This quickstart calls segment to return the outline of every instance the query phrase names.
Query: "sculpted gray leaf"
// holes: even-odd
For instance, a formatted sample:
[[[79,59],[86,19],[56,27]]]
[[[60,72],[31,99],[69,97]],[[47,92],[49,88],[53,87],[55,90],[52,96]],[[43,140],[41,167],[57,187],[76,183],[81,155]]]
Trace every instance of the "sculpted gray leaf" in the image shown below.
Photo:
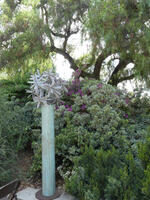
[[[63,91],[67,91],[67,88],[64,86],[66,85],[65,81],[64,81],[58,77],[58,74],[53,73],[51,69],[50,71],[46,71],[41,74],[40,74],[39,70],[35,75],[31,75],[29,82],[31,84],[30,88],[27,92],[32,94],[33,100],[37,103],[37,107],[41,106],[41,104],[54,104],[58,101],[60,100],[61,95]]]

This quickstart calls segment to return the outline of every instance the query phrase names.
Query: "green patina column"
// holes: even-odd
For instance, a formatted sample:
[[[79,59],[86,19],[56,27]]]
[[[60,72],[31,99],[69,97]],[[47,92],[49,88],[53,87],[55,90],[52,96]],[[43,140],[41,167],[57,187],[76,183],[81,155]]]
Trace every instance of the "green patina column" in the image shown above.
[[[54,120],[54,106],[60,99],[62,91],[66,90],[67,92],[64,81],[59,78],[57,74],[53,73],[51,68],[51,70],[46,72],[46,71],[41,74],[38,70],[33,76],[32,74],[29,83],[31,84],[30,88],[27,92],[32,94],[33,99],[37,104],[37,108],[41,107],[42,117],[42,190],[39,190],[35,195],[37,199],[42,200],[52,200],[57,198],[61,195],[59,191],[55,192],[55,147]]]
[[[54,195],[55,191],[55,152],[54,125],[54,105],[49,105],[45,104],[47,105],[42,105],[41,109],[42,111],[42,192],[43,196],[47,196],[48,197]]]

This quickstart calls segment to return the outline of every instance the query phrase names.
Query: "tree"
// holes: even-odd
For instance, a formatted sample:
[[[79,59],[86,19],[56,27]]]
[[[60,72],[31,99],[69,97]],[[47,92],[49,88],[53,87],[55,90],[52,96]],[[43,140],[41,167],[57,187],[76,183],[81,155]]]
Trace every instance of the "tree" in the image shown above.
[[[92,39],[94,50],[99,55],[100,59],[104,53],[105,54],[104,58],[110,55],[113,55],[112,60],[117,56],[119,60],[118,65],[112,70],[111,77],[109,83],[116,85],[120,82],[132,79],[138,75],[142,78],[148,78],[150,71],[150,57],[149,59],[150,51],[149,45],[150,41],[150,18],[149,14],[150,8],[150,1],[148,0],[95,0],[91,0],[91,5],[88,13],[87,22],[87,30],[89,35]],[[131,63],[134,64],[134,68],[131,70],[127,70],[127,65]],[[104,40],[104,47],[101,47],[100,40]]]
[[[106,65],[105,64],[108,57],[107,68],[109,75],[109,83],[116,85],[120,82],[132,79],[139,74],[142,77],[148,77],[150,60],[149,55],[150,51],[149,47],[150,37],[150,21],[149,17],[150,5],[149,0],[35,0],[6,0],[1,4],[0,19],[3,23],[1,28],[0,37],[1,48],[0,49],[0,68],[4,67],[9,68],[23,65],[32,57],[34,59],[45,60],[50,59],[53,53],[62,55],[70,63],[70,67],[75,70],[81,69],[81,76],[90,78],[101,79],[106,69]],[[83,43],[87,39],[91,45],[88,53],[79,59],[75,59],[73,55],[73,48],[69,41],[73,34],[82,34]],[[127,67],[131,63],[135,66],[130,71]],[[117,66],[114,66],[113,61],[115,60],[119,60]]]

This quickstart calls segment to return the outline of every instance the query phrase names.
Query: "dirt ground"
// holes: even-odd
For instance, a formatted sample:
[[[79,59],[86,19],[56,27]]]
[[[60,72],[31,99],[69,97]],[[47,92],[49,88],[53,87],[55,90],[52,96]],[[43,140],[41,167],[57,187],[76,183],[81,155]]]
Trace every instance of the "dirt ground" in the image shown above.
[[[30,166],[31,168],[32,162],[33,152],[31,151],[27,151],[23,152],[20,152],[18,158],[17,168],[20,170],[18,171],[21,182],[21,187],[20,185],[19,190],[21,190],[28,187],[37,188],[41,188],[42,182],[41,180],[35,181],[32,180],[29,176]],[[64,190],[64,181],[58,176],[56,176],[56,187],[60,189],[58,190]]]
[[[29,174],[30,168],[32,164],[32,160],[33,154],[31,151],[26,151],[24,152],[20,152],[18,158],[17,168],[20,170],[18,170],[19,176],[19,178],[21,182],[21,187],[20,185],[19,190],[21,190],[27,187],[40,188],[41,184],[41,180],[38,181],[40,182],[34,182],[30,179]]]

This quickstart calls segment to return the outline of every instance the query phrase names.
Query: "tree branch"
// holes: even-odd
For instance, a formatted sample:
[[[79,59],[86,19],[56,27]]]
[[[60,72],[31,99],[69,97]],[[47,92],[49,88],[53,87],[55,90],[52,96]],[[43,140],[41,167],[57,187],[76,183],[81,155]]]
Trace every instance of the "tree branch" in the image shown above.
[[[103,53],[101,53],[98,57],[96,61],[93,74],[96,79],[99,79],[100,77],[100,72],[102,65],[103,62],[106,57],[105,57]]]
[[[49,33],[48,35],[51,43],[51,46],[54,46],[54,41],[51,34],[51,30],[49,28],[48,17],[48,13],[45,6],[42,6],[42,8],[43,8],[45,12],[46,22],[47,27],[49,30],[48,34]]]
[[[116,85],[120,82],[118,76],[118,72],[124,69],[129,63],[133,62],[132,58],[128,57],[126,58],[125,58],[121,60],[120,61],[119,63],[114,70],[110,78],[108,83],[114,85]]]
[[[66,51],[66,48],[68,40],[68,38],[70,37],[66,36],[64,41],[63,44],[63,50]]]
[[[95,79],[94,74],[93,74],[83,71],[82,70],[80,76],[84,78],[86,77]]]
[[[129,65],[129,61],[125,60],[121,60],[114,70],[111,76],[113,78],[120,70],[124,69],[127,65],[128,63]]]
[[[51,29],[52,36],[53,35],[56,37],[65,38],[67,36],[65,35],[60,33],[56,33]]]
[[[108,51],[106,47],[102,52],[101,55],[100,53],[95,63],[94,72],[93,71],[94,76],[96,79],[100,79],[100,73],[102,66],[102,64],[107,57],[111,54],[111,51]]]
[[[13,0],[9,1],[11,0],[6,0],[7,5],[8,5],[12,12],[14,12],[17,6],[22,3],[22,0],[19,0],[15,3]]]
[[[78,68],[78,67],[75,62],[73,58],[65,51],[62,49],[58,48],[54,46],[53,45],[50,49],[50,51],[57,53],[61,55],[66,59],[68,60],[72,69],[76,71]],[[80,76],[84,78],[86,77],[93,78],[94,78],[94,75],[87,72],[81,70],[81,72]]]
[[[69,24],[67,28],[66,26],[66,34],[65,39],[63,43],[63,50],[66,51],[67,42],[69,37],[70,37],[70,31],[71,25],[71,21],[69,21]]]
[[[11,27],[10,25],[7,29],[7,32],[1,33],[0,36],[0,44],[5,41],[6,41],[10,40],[13,34],[16,33],[22,32],[26,30],[26,27],[24,26],[21,27],[16,25]]]
[[[118,79],[118,83],[123,82],[121,81],[132,80],[134,77],[135,79],[135,74],[132,74],[132,75],[125,77],[121,77],[123,78]]]
[[[67,52],[62,49],[58,48],[54,46],[51,46],[50,51],[58,53],[64,57],[64,58],[68,60],[70,64],[72,69],[77,70],[78,68],[74,60]]]

